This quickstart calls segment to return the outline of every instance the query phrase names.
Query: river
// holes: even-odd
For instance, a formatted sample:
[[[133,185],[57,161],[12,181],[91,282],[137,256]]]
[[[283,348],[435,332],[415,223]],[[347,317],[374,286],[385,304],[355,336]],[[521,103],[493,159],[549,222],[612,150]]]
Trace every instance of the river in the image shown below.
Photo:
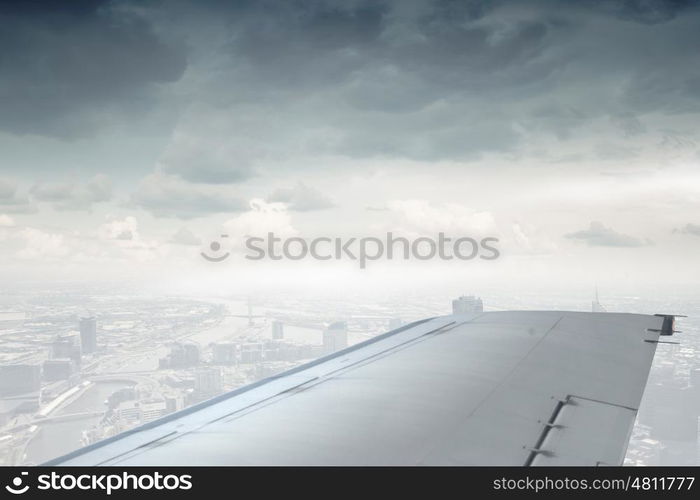
[[[59,456],[81,447],[81,441],[82,431],[87,429],[99,422],[101,416],[90,416],[77,420],[73,420],[44,423],[40,425],[36,435],[27,446],[25,464],[39,464],[54,457]],[[55,412],[52,416],[64,415],[68,414],[106,410],[105,401],[114,391],[133,385],[125,381],[101,382],[93,384],[78,398]]]

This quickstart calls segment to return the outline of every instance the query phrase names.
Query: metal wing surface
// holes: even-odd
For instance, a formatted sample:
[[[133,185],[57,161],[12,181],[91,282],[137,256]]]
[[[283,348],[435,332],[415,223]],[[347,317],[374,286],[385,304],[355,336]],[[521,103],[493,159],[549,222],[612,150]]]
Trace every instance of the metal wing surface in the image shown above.
[[[53,460],[46,465],[474,465],[621,465],[665,318],[639,314],[538,311],[515,311],[443,316],[416,322],[294,369],[237,390]]]

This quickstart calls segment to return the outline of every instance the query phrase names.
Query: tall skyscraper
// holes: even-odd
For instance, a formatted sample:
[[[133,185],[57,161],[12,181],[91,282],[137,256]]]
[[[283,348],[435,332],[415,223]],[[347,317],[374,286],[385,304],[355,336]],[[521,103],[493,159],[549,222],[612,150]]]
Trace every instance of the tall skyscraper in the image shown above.
[[[325,354],[329,354],[347,347],[348,345],[348,334],[346,322],[341,321],[330,324],[323,332],[323,349]]]
[[[95,352],[97,348],[97,343],[96,320],[94,317],[87,317],[85,318],[81,318],[79,327],[80,331],[81,349],[84,354]]]
[[[283,323],[276,320],[272,322],[272,338],[276,340],[280,340],[284,338],[283,327]]]

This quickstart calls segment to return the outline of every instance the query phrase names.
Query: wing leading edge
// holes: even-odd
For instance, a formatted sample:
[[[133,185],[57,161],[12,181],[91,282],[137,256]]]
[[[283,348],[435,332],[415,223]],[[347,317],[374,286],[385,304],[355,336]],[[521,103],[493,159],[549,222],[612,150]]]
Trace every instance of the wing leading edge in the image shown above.
[[[397,465],[424,464],[505,465],[618,465],[622,462],[663,324],[664,317],[621,313],[544,312],[518,311],[443,316],[416,322],[321,359],[229,393],[51,461],[45,465]]]

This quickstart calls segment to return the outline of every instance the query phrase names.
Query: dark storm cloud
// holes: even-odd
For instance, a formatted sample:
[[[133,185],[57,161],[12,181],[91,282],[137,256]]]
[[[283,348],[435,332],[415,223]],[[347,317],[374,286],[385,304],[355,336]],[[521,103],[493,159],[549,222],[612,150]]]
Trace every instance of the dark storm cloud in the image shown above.
[[[226,42],[217,46],[217,75],[206,82],[204,99],[230,111],[237,125],[234,131],[268,152],[304,142],[312,151],[357,157],[380,156],[426,160],[477,158],[484,153],[516,151],[532,133],[542,133],[563,141],[582,136],[588,124],[601,117],[616,128],[620,142],[648,132],[644,115],[653,112],[674,113],[700,111],[698,35],[698,10],[687,2],[663,1],[570,2],[561,0],[501,1],[278,1],[190,4],[191,10],[203,11],[226,27]],[[181,166],[166,170],[199,182],[195,167]],[[624,146],[612,144],[605,149],[618,157]],[[256,114],[254,103],[261,103],[253,126],[242,118]],[[209,180],[216,181],[218,168],[208,175]],[[308,141],[315,132],[323,139]],[[271,127],[259,122],[266,116]],[[255,163],[246,150],[242,156]]]
[[[154,32],[148,21],[116,3],[93,0],[74,0],[67,2],[7,0],[0,4],[0,90],[0,129],[18,134],[36,134],[63,137],[89,135],[116,117],[132,117],[153,105],[156,85],[178,80],[185,69],[185,57],[182,52],[163,43]]]
[[[172,142],[160,163],[163,171],[193,182],[220,183],[239,182],[252,174],[260,157],[287,158],[290,153],[337,154],[355,157],[388,156],[421,159],[474,159],[484,152],[514,151],[521,139],[504,98],[513,99],[512,84],[535,85],[549,75],[554,64],[543,54],[558,26],[547,17],[503,22],[484,21],[497,2],[442,1],[433,2],[327,1],[276,1],[188,4],[190,18],[199,19],[193,30],[215,23],[227,32],[224,43],[214,43],[209,51],[201,50],[212,58],[206,66],[216,70],[204,77],[196,97],[230,116],[215,142],[231,144],[225,161],[211,154],[211,136],[202,134],[198,123],[181,122],[182,133]],[[178,151],[200,151],[195,159]]]
[[[336,155],[357,158],[470,161],[492,153],[522,158],[533,145],[556,152],[559,144],[574,144],[567,155],[550,155],[568,159],[616,161],[632,160],[645,153],[643,145],[658,143],[660,116],[674,117],[700,112],[700,69],[698,9],[683,2],[638,1],[576,2],[557,0],[477,1],[340,0],[201,2],[182,0],[164,4],[152,2],[139,10],[158,32],[188,40],[188,73],[176,86],[181,119],[157,161],[156,174],[147,178],[131,198],[133,202],[157,215],[189,217],[242,209],[241,200],[231,199],[210,188],[244,182],[254,176],[276,175],[276,169],[304,169],[305,160]],[[285,200],[291,209],[307,210],[320,203],[304,203],[296,188],[273,193],[269,200]],[[613,232],[591,237],[592,244],[631,244],[635,241]],[[577,168],[572,160],[561,161],[562,167]]]
[[[645,126],[634,113],[628,112],[624,112],[610,117],[613,124],[619,128],[623,132],[626,137],[633,137],[648,131]]]
[[[354,106],[374,110],[401,111],[404,105],[410,111],[421,107],[413,102],[416,98],[424,103],[446,97],[446,93],[482,90],[498,85],[512,86],[511,77],[518,76],[520,84],[542,77],[536,64],[530,68],[523,67],[534,60],[545,47],[550,26],[546,15],[540,20],[517,20],[500,26],[480,23],[485,8],[481,2],[449,2],[316,1],[312,2],[261,2],[235,21],[227,48],[234,61],[241,63],[260,86],[257,90],[291,91],[351,84],[355,86],[349,98]],[[503,68],[518,68],[523,72],[516,74],[498,74]],[[405,96],[398,100],[393,92]]]
[[[620,233],[611,228],[606,227],[602,223],[593,221],[587,229],[571,233],[565,235],[567,239],[579,240],[586,243],[590,246],[617,247],[637,247],[646,246],[652,243],[647,240],[643,240],[635,237]]]
[[[37,208],[25,194],[20,193],[16,182],[9,180],[0,178],[0,214],[5,214],[9,213],[18,214],[36,213]]]
[[[266,149],[246,137],[247,133],[244,127],[239,127],[235,133],[228,136],[222,136],[214,132],[197,133],[193,136],[178,136],[174,138],[161,154],[159,164],[165,173],[177,175],[187,181],[195,183],[223,184],[241,182],[253,176],[254,172],[252,164],[253,159],[264,155]],[[235,116],[227,120],[229,127],[236,120]],[[211,119],[211,115],[203,115],[202,120]]]
[[[82,0],[75,2],[5,2],[0,10],[4,30],[0,35],[0,130],[68,137],[94,132],[115,121],[132,126],[134,118],[156,104],[175,109],[180,118],[175,130],[159,131],[172,137],[157,161],[158,179],[180,178],[186,196],[180,204],[162,199],[163,190],[174,189],[170,179],[161,191],[135,192],[133,201],[160,214],[203,214],[230,206],[225,200],[215,203],[200,196],[207,185],[239,183],[289,164],[301,169],[308,157],[337,154],[353,158],[405,158],[423,161],[478,159],[485,154],[521,155],[534,143],[540,149],[579,140],[587,149],[568,152],[572,158],[619,160],[641,154],[635,140],[653,144],[659,133],[659,114],[669,119],[666,128],[675,128],[674,118],[700,112],[699,8],[692,2],[673,0],[624,0],[577,2],[561,0],[307,0],[116,2]],[[187,45],[173,45],[172,40],[187,40]]]
[[[666,22],[673,19],[685,10],[697,5],[696,0],[596,0],[597,8],[614,15],[618,18],[622,20],[632,21],[645,24],[654,24]]]
[[[231,35],[229,42],[224,48],[251,71],[260,84],[277,88],[314,87],[345,82],[349,73],[367,64],[369,55],[378,49],[378,38],[386,27],[388,7],[383,1],[342,2],[336,1],[264,1],[247,3],[230,13]]]
[[[74,210],[90,210],[94,203],[106,202],[111,200],[112,196],[112,182],[106,175],[97,175],[86,183],[54,182],[49,183],[41,182],[36,184],[30,189],[30,193],[35,200],[45,202],[51,203],[54,209],[61,211]]]

